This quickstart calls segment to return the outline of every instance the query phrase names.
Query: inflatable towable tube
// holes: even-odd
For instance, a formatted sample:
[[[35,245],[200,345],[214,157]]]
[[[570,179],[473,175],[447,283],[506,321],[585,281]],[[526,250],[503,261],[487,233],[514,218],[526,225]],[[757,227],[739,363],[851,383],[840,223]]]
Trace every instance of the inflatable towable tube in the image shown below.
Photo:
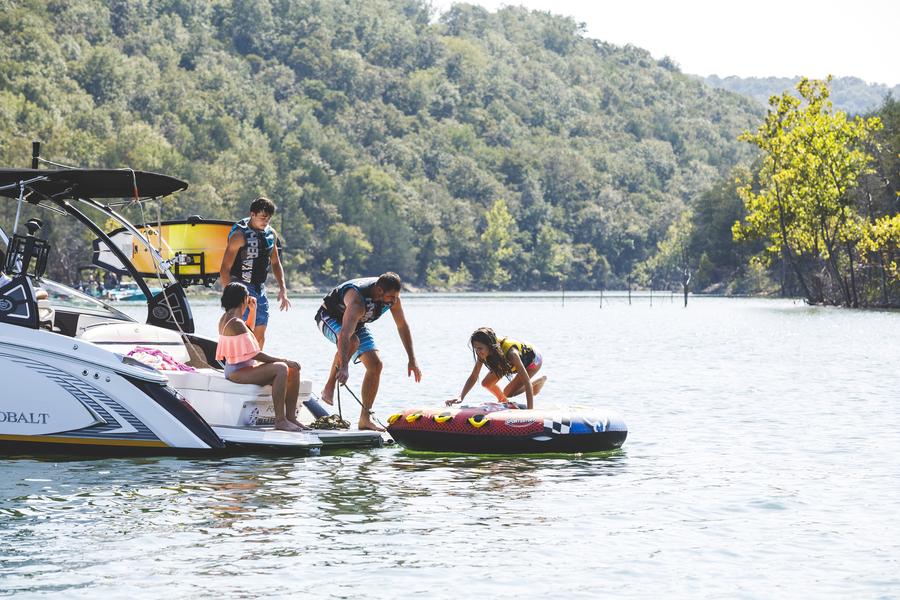
[[[409,450],[489,454],[538,453],[572,453],[606,451],[621,447],[627,436],[627,428],[621,417],[611,412],[551,408],[527,410],[512,409],[505,405],[492,403],[478,406],[467,406],[456,408],[414,408],[391,416],[388,420],[388,432],[400,444]]]

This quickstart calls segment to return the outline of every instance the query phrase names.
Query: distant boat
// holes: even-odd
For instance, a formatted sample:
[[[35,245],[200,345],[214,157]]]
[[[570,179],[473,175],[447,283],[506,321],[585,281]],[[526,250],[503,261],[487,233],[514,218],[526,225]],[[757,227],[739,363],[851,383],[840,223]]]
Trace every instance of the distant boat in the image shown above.
[[[122,282],[115,288],[106,291],[106,298],[111,301],[121,302],[130,301],[146,301],[147,299],[145,295],[136,282]],[[154,296],[160,292],[163,288],[155,287],[149,289]]]

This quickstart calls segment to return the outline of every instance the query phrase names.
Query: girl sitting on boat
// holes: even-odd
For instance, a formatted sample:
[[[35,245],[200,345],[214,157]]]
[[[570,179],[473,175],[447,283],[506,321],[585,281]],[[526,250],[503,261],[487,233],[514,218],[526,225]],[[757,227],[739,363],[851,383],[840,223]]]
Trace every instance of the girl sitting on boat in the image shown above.
[[[525,392],[528,410],[534,407],[533,398],[542,388],[546,380],[545,376],[532,380],[542,366],[542,356],[533,346],[507,337],[498,338],[492,329],[485,327],[476,330],[470,337],[470,343],[476,363],[459,396],[446,402],[448,406],[461,402],[476,383],[483,365],[487,366],[489,372],[482,381],[482,385],[486,388],[502,403],[509,403],[508,399]],[[504,375],[511,380],[502,391],[498,385],[498,381]]]
[[[292,360],[273,357],[262,352],[253,331],[256,315],[256,299],[250,295],[243,283],[232,282],[224,287],[221,303],[225,311],[218,324],[219,337],[215,359],[225,360],[225,376],[228,380],[242,384],[271,385],[275,416],[275,429],[288,431],[298,431],[309,429],[296,420],[296,416],[300,379],[300,365]],[[241,318],[249,308],[247,323]]]

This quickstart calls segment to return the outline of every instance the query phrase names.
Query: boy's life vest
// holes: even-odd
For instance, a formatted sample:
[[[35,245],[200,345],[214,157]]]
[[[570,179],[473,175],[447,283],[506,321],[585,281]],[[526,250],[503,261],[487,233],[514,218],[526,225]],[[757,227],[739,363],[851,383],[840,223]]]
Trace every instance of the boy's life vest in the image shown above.
[[[276,242],[274,229],[270,226],[266,226],[265,230],[259,231],[249,227],[249,217],[235,223],[229,234],[229,240],[236,232],[240,232],[244,235],[245,243],[240,249],[231,268],[230,273],[232,280],[259,287],[265,283],[270,269],[272,252]]]

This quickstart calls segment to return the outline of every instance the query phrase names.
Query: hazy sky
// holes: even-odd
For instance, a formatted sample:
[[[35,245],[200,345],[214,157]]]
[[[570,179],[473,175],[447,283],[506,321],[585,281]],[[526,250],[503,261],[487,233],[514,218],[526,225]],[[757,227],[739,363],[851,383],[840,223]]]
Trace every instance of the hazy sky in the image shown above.
[[[791,77],[797,75],[821,78],[828,74],[859,77],[870,83],[900,84],[900,0],[858,0],[842,3],[802,0],[753,0],[738,2],[723,0],[512,0],[467,0],[493,11],[505,5],[518,5],[573,17],[587,26],[587,36],[620,45],[630,43],[648,50],[656,59],[668,55],[687,73],[702,75],[774,76]],[[453,0],[433,0],[433,5],[442,12],[454,4]]]

